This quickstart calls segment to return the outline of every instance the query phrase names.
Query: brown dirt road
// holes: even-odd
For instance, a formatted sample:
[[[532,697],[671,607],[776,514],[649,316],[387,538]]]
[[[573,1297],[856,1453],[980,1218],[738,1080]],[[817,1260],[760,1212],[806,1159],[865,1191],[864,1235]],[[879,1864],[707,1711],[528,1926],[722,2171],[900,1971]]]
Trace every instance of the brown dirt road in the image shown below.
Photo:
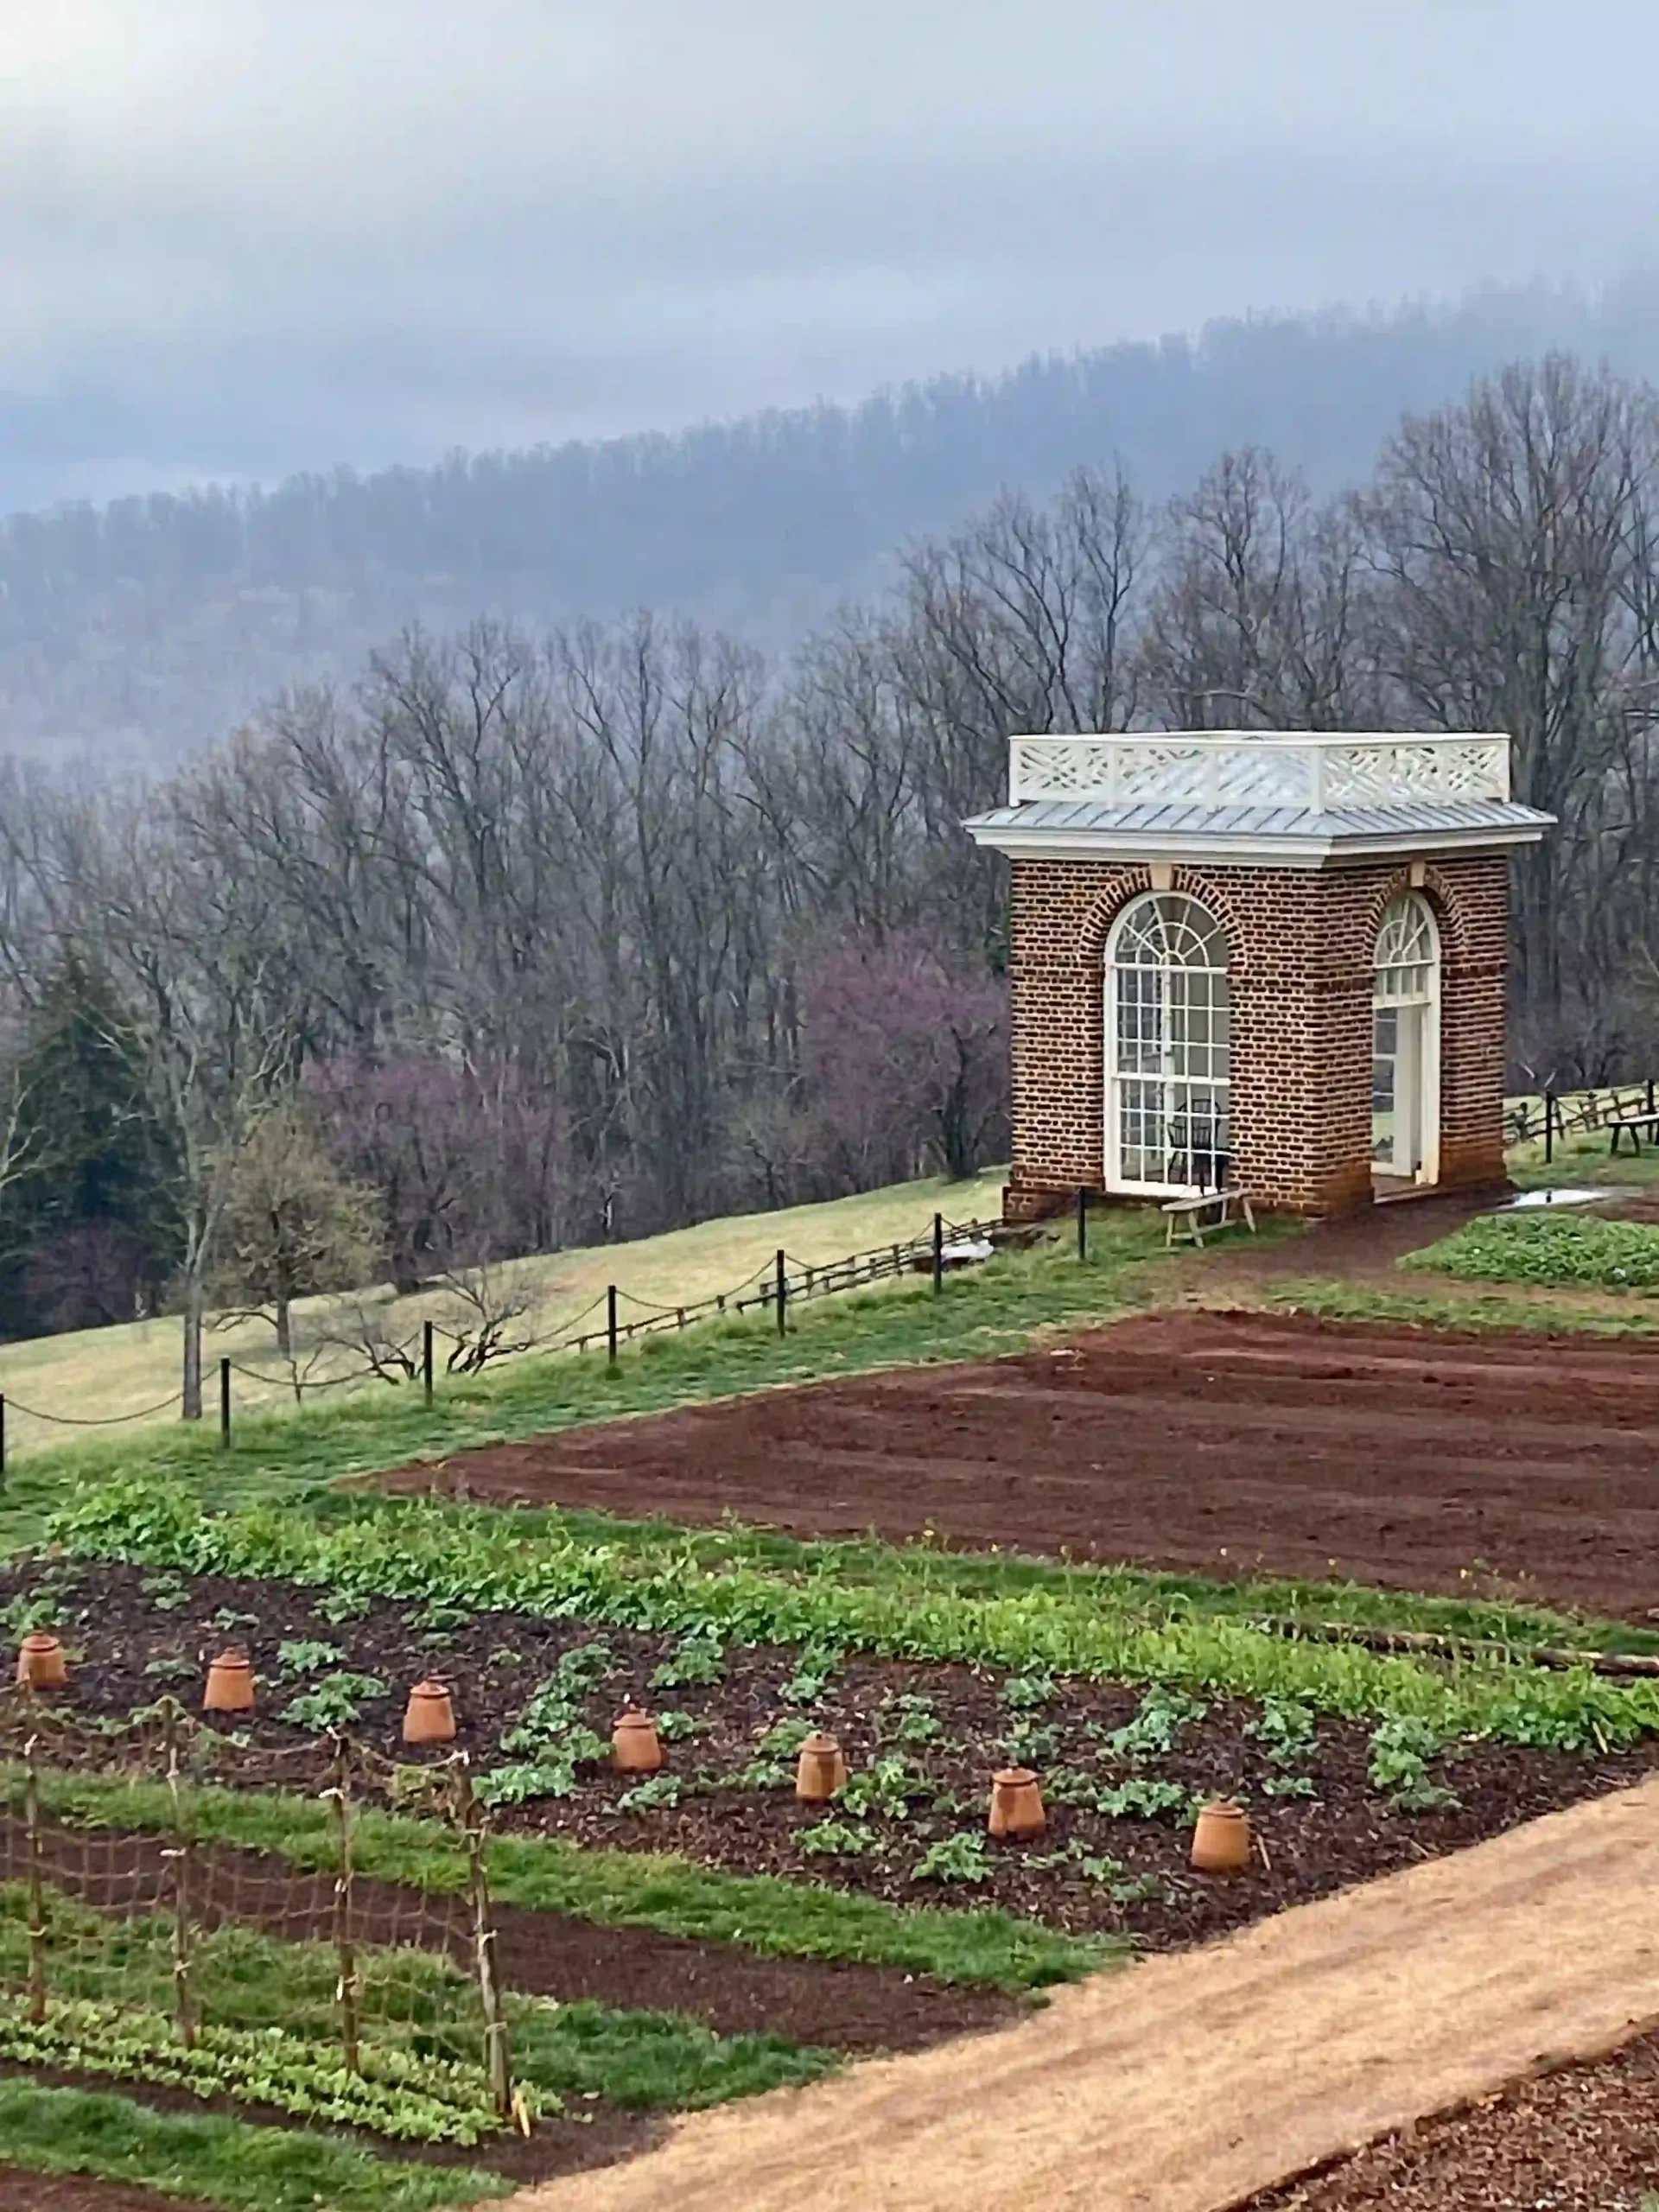
[[[834,2082],[683,2121],[663,2148],[628,2164],[520,2193],[508,2212],[957,2212],[976,2205],[1023,2212],[1215,2212],[1372,2137],[1522,2077],[1545,2059],[1601,2054],[1659,2016],[1659,1777],[1630,1790],[1535,1822],[1473,1849],[1290,1911],[1211,1948],[1147,1963],[1064,1993],[1029,2024],[923,2055],[866,2065]]]
[[[806,1535],[914,1537],[928,1528],[962,1548],[998,1547],[1221,1574],[1344,1575],[1376,1586],[1467,1593],[1496,1591],[1641,1620],[1659,1600],[1659,1344],[1527,1332],[1471,1336],[1283,1315],[1185,1310],[1139,1315],[1069,1342],[993,1363],[905,1369],[592,1426],[469,1452],[387,1479],[392,1489],[461,1484],[478,1500],[552,1502],[700,1523],[729,1516]]]

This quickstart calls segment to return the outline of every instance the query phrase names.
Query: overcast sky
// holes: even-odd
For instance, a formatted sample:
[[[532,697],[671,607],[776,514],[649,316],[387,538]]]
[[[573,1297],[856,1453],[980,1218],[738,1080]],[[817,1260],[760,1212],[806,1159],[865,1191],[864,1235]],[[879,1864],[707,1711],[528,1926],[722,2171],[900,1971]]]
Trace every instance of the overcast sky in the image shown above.
[[[864,391],[882,382],[1182,328],[1243,310],[1451,295],[1484,278],[1603,278],[1659,258],[1659,152],[1644,92],[1659,77],[1659,7],[1643,0],[56,0],[0,3],[0,434],[36,495],[436,454],[445,449],[658,426]]]

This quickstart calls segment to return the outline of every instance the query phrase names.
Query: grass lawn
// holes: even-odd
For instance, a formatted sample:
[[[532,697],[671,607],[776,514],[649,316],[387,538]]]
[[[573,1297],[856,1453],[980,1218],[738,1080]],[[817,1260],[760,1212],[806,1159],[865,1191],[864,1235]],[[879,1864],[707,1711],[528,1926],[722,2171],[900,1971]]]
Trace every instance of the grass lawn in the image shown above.
[[[910,1278],[798,1306],[785,1338],[759,1313],[639,1340],[607,1373],[602,1352],[522,1357],[475,1378],[444,1378],[429,1410],[416,1387],[382,1385],[313,1401],[302,1409],[238,1417],[229,1452],[219,1450],[216,1424],[162,1423],[93,1435],[9,1465],[0,1502],[0,1550],[37,1540],[50,1510],[90,1484],[116,1473],[185,1480],[207,1500],[229,1506],[269,1501],[320,1505],[331,1484],[479,1446],[522,1439],[575,1424],[802,1381],[891,1366],[989,1356],[1022,1347],[1044,1329],[1106,1318],[1149,1294],[1137,1263],[1159,1261],[1162,1236],[1156,1215],[1127,1208],[1092,1222],[1089,1262],[1080,1264],[1065,1237],[947,1279],[937,1299],[925,1278]]]
[[[956,1222],[999,1214],[1004,1175],[995,1171],[966,1182],[925,1180],[777,1212],[728,1217],[637,1242],[573,1249],[511,1264],[511,1275],[535,1298],[534,1326],[542,1335],[558,1334],[612,1282],[645,1305],[675,1306],[731,1291],[769,1265],[780,1245],[797,1261],[815,1265],[926,1234],[936,1210]],[[29,1416],[26,1407],[82,1420],[130,1415],[170,1399],[179,1388],[181,1324],[168,1317],[141,1323],[32,1339],[0,1349],[0,1389],[8,1397],[6,1446],[9,1456],[48,1448],[63,1440],[64,1430]],[[263,1322],[246,1322],[209,1336],[207,1356],[270,1365],[274,1357],[271,1329]],[[394,1333],[410,1337],[427,1316],[442,1320],[448,1301],[441,1292],[395,1300],[385,1290],[367,1294]],[[301,1355],[340,1325],[340,1300],[301,1300],[296,1308],[296,1347]],[[291,1390],[281,1372],[264,1382],[236,1377],[238,1403],[292,1406]],[[332,1363],[340,1370],[362,1365],[360,1358],[341,1353]],[[177,1420],[169,1411],[154,1417],[162,1423]]]

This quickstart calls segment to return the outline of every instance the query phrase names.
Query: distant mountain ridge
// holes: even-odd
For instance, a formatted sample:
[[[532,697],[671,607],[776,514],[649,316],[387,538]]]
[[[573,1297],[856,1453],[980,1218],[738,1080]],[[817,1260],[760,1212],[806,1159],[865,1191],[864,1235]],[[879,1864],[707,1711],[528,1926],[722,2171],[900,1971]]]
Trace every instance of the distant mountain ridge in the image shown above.
[[[1593,298],[1551,286],[1484,289],[1454,306],[1268,316],[1209,326],[1197,339],[1115,346],[1072,359],[1033,358],[1001,376],[945,375],[850,406],[771,412],[683,432],[453,458],[432,467],[299,475],[272,489],[161,493],[11,517],[0,524],[0,744],[17,753],[164,763],[224,735],[284,683],[354,673],[367,652],[413,620],[446,627],[493,612],[539,626],[649,604],[780,645],[882,580],[892,550],[909,537],[948,527],[1007,486],[1046,496],[1076,463],[1122,461],[1142,493],[1158,499],[1190,483],[1227,446],[1266,444],[1323,489],[1363,476],[1400,413],[1456,397],[1471,377],[1516,357],[1563,347],[1659,379],[1659,276],[1641,276]],[[22,456],[39,411],[0,399],[0,492],[10,453]]]

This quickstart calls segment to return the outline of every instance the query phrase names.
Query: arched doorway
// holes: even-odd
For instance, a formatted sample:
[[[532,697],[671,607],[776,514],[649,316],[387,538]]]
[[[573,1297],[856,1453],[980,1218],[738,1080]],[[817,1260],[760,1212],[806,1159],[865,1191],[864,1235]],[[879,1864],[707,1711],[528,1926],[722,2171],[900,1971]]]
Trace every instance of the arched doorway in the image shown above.
[[[1134,899],[1117,918],[1108,944],[1105,971],[1106,1106],[1106,1183],[1109,1190],[1152,1194],[1180,1194],[1225,1186],[1229,1163],[1230,1010],[1227,940],[1219,923],[1199,902],[1181,894],[1152,893]]]
[[[1439,1175],[1440,946],[1438,929],[1427,899],[1414,891],[1394,899],[1383,914],[1375,947],[1373,1004],[1372,1176],[1379,1189],[1436,1183]]]

